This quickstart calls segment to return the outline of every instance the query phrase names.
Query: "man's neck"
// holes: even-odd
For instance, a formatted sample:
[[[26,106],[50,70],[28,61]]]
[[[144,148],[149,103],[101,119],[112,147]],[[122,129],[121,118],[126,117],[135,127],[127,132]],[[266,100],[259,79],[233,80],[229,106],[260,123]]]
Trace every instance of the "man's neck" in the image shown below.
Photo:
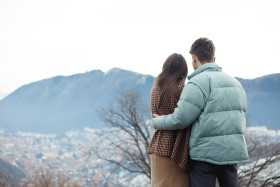
[[[215,63],[213,62],[203,62],[205,63],[198,62],[197,67],[198,68],[205,64],[211,63]]]

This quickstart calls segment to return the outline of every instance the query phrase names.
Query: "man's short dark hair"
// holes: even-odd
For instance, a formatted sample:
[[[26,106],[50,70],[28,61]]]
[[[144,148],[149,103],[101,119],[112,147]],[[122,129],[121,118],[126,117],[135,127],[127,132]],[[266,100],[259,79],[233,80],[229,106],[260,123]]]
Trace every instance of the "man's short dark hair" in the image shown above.
[[[200,38],[196,40],[192,45],[189,53],[192,54],[196,55],[198,59],[201,63],[210,62],[212,62],[215,55],[215,47],[212,41],[206,38]]]

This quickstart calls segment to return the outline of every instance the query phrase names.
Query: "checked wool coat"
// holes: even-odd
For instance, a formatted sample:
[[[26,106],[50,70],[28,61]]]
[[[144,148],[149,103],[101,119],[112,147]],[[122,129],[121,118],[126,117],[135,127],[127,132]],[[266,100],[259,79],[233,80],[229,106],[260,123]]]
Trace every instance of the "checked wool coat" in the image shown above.
[[[180,130],[156,130],[151,141],[148,151],[149,154],[156,154],[156,155],[169,157],[175,161],[181,169],[185,171],[188,170],[189,148],[189,142],[191,127]],[[185,80],[182,80],[178,86],[178,90],[175,96],[170,98],[164,102],[160,108],[158,108],[160,97],[160,91],[158,87],[154,85],[151,92],[151,104],[152,114],[165,115],[173,113],[179,99],[184,86]]]

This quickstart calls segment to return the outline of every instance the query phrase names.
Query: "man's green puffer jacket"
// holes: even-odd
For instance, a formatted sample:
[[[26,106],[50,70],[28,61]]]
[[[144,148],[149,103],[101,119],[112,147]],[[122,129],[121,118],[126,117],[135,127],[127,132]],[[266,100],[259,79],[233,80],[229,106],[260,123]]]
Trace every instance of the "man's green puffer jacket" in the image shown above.
[[[248,154],[244,134],[246,123],[246,106],[247,108],[246,94],[241,84],[234,78],[222,72],[222,68],[214,63],[206,63],[193,72],[189,77],[189,81],[185,86],[183,90],[179,101],[173,114],[164,116],[160,116],[155,119],[155,125],[157,129],[164,130],[168,130],[183,129],[190,125],[192,125],[191,135],[189,144],[190,154],[190,158],[193,160],[205,161],[211,163],[221,165],[241,163],[248,162]]]

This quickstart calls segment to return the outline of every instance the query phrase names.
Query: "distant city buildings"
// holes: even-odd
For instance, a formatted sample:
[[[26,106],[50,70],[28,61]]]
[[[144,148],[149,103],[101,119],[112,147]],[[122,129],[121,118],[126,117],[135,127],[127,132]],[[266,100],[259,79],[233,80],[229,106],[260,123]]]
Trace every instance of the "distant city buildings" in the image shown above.
[[[123,183],[128,185],[130,181],[129,178],[134,178],[138,175],[131,175],[128,173],[124,174],[123,170],[120,177],[117,172],[112,173],[112,164],[99,159],[90,152],[98,144],[100,147],[100,143],[104,142],[100,140],[104,132],[110,131],[113,129],[94,130],[87,127],[84,131],[72,131],[65,133],[65,136],[58,136],[54,134],[48,134],[50,135],[25,132],[19,132],[13,135],[6,135],[3,129],[0,129],[0,158],[8,162],[21,169],[28,177],[35,173],[36,169],[43,167],[48,168],[52,170],[61,172],[82,186],[90,186],[90,184],[101,185],[107,182],[118,184],[123,180]],[[104,148],[111,145],[105,141]],[[149,181],[146,179],[140,179],[144,181]],[[120,178],[125,175],[124,179]]]

